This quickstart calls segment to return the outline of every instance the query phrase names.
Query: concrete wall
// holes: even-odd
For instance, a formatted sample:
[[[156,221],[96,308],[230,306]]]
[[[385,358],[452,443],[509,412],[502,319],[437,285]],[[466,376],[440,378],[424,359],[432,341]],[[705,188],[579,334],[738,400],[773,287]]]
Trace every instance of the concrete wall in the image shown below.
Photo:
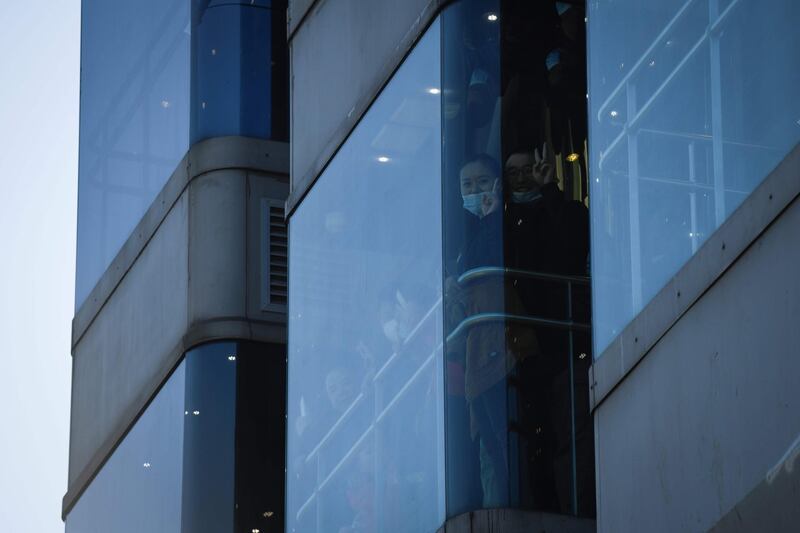
[[[291,85],[291,136],[292,194],[288,203],[293,207],[341,144],[435,14],[442,0],[318,0],[309,8],[308,0],[291,0],[289,4],[290,30],[295,29],[290,41]]]
[[[719,531],[796,531],[799,526],[796,494],[797,476],[779,484],[768,481],[771,470],[774,474],[798,446],[800,431],[800,289],[800,203],[795,192],[787,200],[788,206],[652,346],[631,370],[600,399],[594,413],[597,463],[598,530],[605,533],[704,531],[717,525]],[[783,166],[781,179],[796,191],[800,180],[800,165]],[[756,193],[773,202],[768,182]],[[731,218],[749,216],[747,204]],[[740,521],[745,510],[748,522]]]
[[[266,276],[259,245],[264,238],[260,207],[264,197],[284,201],[288,193],[287,145],[241,138],[224,138],[207,140],[192,148],[101,280],[73,321],[73,362],[69,484],[63,511],[68,511],[189,348],[214,339],[238,339],[285,343],[285,308],[264,307],[258,299]]]

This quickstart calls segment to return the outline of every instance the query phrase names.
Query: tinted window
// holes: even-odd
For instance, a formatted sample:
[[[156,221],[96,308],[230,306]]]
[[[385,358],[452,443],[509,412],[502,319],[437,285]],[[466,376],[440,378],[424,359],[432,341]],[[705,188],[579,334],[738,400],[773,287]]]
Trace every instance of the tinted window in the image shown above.
[[[287,531],[308,532],[347,531],[433,532],[444,520],[441,263],[441,169],[439,24],[434,23],[351,134],[290,220],[290,287],[287,488]]]
[[[655,2],[624,0],[613,2],[590,2],[589,20],[591,163],[595,354],[599,354],[799,141],[800,75],[795,67],[800,61],[800,4],[793,0],[666,0]]]
[[[76,308],[81,305],[188,149],[189,141],[189,110],[190,30],[189,3],[185,0],[145,0],[134,2],[118,0],[85,0],[82,4],[82,28],[78,232],[77,241]]]

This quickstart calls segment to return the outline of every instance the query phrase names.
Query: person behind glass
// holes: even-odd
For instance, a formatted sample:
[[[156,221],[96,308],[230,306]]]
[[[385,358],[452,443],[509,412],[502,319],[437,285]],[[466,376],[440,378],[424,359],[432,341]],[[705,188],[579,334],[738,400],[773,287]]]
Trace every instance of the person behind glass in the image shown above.
[[[585,275],[589,245],[588,212],[584,205],[576,201],[567,201],[556,183],[554,155],[548,145],[544,144],[541,150],[515,152],[505,161],[504,176],[510,199],[506,212],[507,266],[529,272],[562,275]],[[517,368],[517,378],[521,384],[518,413],[524,445],[520,449],[527,461],[532,502],[535,508],[564,512],[569,510],[570,493],[569,476],[571,436],[569,369],[569,331],[548,327],[537,327],[536,334],[540,350]],[[517,284],[518,294],[527,316],[552,320],[568,319],[567,283],[523,278]],[[588,292],[583,306],[577,287],[572,290],[572,318],[578,312],[588,313]],[[588,420],[588,411],[578,410],[575,421],[579,431]],[[578,346],[582,340],[573,337],[573,349],[576,353],[588,351],[589,346]],[[579,369],[575,375],[583,375],[587,369]]]
[[[464,396],[469,408],[471,438],[479,440],[480,481],[483,494],[483,506],[487,508],[509,505],[507,377],[520,360],[536,349],[536,338],[530,331],[496,320],[474,324],[465,331],[463,340],[464,366]],[[479,220],[459,257],[459,270],[461,274],[479,267],[503,266],[503,196],[498,163],[488,155],[479,155],[463,166],[460,173],[461,191],[464,209]],[[460,286],[452,277],[446,282],[448,322],[453,324],[483,313],[516,313],[521,311],[519,300],[512,287],[506,285],[501,276],[482,276]]]

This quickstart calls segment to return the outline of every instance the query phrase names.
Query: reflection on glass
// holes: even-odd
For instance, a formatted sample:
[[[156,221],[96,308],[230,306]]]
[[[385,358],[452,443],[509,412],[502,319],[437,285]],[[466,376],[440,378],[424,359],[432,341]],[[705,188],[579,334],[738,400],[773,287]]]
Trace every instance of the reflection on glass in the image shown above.
[[[186,369],[185,412],[189,413],[186,417],[184,437],[183,467],[182,532],[208,533],[231,531],[234,515],[234,477],[235,445],[236,386],[237,367],[243,358],[237,351],[237,343],[225,342],[204,345],[187,353],[185,364]]]
[[[588,406],[588,370],[590,349],[586,159],[586,102],[584,9],[570,4],[490,0],[462,0],[443,13],[443,113],[444,305],[446,342],[447,516],[481,508],[518,507],[585,516],[594,516],[593,436]]]
[[[599,355],[800,139],[800,99],[800,76],[792,66],[800,63],[800,3],[793,0],[665,0],[657,2],[624,1],[592,2],[589,13],[591,161],[595,355]]]
[[[286,0],[252,2],[248,0],[235,2],[208,0],[192,0],[193,33],[192,38],[193,85],[192,110],[192,142],[216,136],[236,135],[284,141],[288,141],[288,51],[286,37]]]
[[[120,533],[139,533],[145,531],[157,533],[173,533],[181,531],[181,493],[183,466],[184,425],[189,417],[184,414],[185,363],[181,363],[80,498],[66,518],[66,533],[102,533],[112,531]]]
[[[83,0],[82,11],[79,192],[76,288],[76,308],[81,305],[188,149],[189,139],[189,121],[190,23],[188,2],[184,0],[144,0],[135,2],[115,0]]]
[[[67,516],[66,533],[136,532],[171,533],[220,533],[258,530],[262,533],[283,533],[285,430],[285,349],[278,345],[241,342],[218,342],[204,345],[189,352],[117,448]]]
[[[440,174],[441,170],[440,99],[440,62],[438,22],[433,24],[366,114],[290,220],[290,286],[287,487],[287,531],[356,533],[384,531],[403,532],[434,531],[444,520],[442,348]]]

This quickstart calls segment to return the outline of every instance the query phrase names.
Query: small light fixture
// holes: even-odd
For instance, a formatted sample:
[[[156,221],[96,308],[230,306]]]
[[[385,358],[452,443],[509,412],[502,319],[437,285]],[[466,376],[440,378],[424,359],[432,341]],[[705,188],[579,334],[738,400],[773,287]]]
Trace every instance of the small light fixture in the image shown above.
[[[186,410],[184,414],[187,415],[190,413],[187,411]]]
[[[613,110],[610,112],[610,116],[613,118],[615,118],[617,117],[619,113],[615,110]]]
[[[430,94],[435,95],[439,95],[441,92],[440,88],[432,87],[430,88],[428,88],[427,91]]]
[[[379,156],[378,158],[377,156],[377,161],[381,163],[388,163],[390,160],[390,158],[386,156]]]
[[[581,359],[581,360],[586,358],[587,356],[587,354],[585,353],[580,353],[579,355],[579,359]]]
[[[167,99],[161,101],[161,107],[165,109],[169,108],[170,107],[170,103]]]
[[[274,511],[267,511],[263,513],[263,516],[266,518],[272,517],[274,513],[272,512]]]
[[[200,411],[198,410],[194,410],[193,413],[193,415],[198,416],[200,413]]]
[[[144,468],[149,468],[151,467],[151,463],[147,462],[146,462],[142,464]]]
[[[488,21],[492,22],[496,22],[498,19],[498,18],[497,14],[493,13],[489,13],[486,17]]]
[[[579,154],[575,153],[569,153],[571,154],[567,155],[566,160],[569,162],[574,162],[578,160],[579,158]]]
[[[236,360],[236,356],[234,355],[229,355],[228,358],[229,361],[234,361]]]
[[[253,533],[260,533],[260,530],[256,528],[254,528],[250,531]]]
[[[652,58],[648,64],[650,67],[654,67],[656,63],[657,62],[653,59]]]

